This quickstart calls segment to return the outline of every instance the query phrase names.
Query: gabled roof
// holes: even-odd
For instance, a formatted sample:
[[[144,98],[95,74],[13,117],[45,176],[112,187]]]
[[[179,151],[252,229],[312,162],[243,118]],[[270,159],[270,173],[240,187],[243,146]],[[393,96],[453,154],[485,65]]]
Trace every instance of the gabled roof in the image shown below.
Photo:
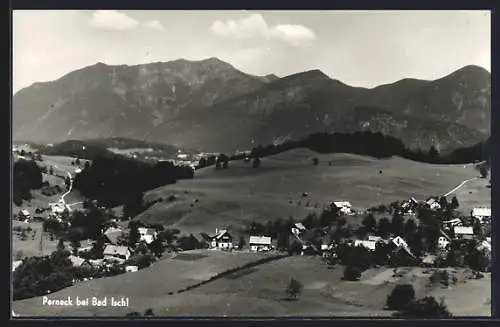
[[[408,246],[407,243],[402,237],[398,236],[394,238],[393,237],[392,242],[398,247],[406,247]]]
[[[213,239],[219,240],[220,239],[225,235],[227,234],[228,235],[231,237],[231,236],[227,230],[225,229],[221,229],[223,230],[219,230],[216,234],[209,235],[210,238]]]
[[[113,227],[109,227],[104,233],[104,234],[107,238],[112,244],[116,244],[118,240],[118,239],[122,234],[122,230],[118,228]]]
[[[22,264],[22,260],[16,260],[18,261],[13,261],[12,266],[12,271],[14,271]]]
[[[25,216],[29,216],[30,214],[28,210],[24,209],[20,211],[21,214]]]
[[[345,201],[337,201],[332,203],[336,206],[334,207],[340,208],[345,207],[349,207],[349,208],[353,206],[349,203],[351,202]]]
[[[271,245],[271,237],[263,236],[250,236],[249,240],[249,244],[267,245]]]
[[[128,251],[128,253],[130,253],[130,249],[126,246],[106,245],[105,249],[104,250],[104,255],[122,255],[126,256]]]
[[[454,233],[460,235],[472,235],[474,234],[473,227],[469,227],[458,226],[454,227]]]
[[[472,216],[476,217],[479,216],[487,217],[491,217],[491,208],[473,208],[472,212]]]
[[[70,255],[69,258],[71,261],[73,265],[73,266],[78,267],[82,265],[86,260],[83,258],[72,255]]]

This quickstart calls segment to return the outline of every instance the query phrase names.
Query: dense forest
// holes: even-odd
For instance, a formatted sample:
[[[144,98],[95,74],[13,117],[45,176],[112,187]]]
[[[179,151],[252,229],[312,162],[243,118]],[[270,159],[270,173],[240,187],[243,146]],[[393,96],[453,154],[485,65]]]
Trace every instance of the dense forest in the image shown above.
[[[490,140],[485,141],[467,148],[460,149],[448,154],[440,154],[438,150],[434,147],[427,151],[415,150],[406,148],[401,141],[393,137],[384,135],[380,133],[364,132],[358,132],[350,134],[334,133],[335,134],[323,133],[312,134],[302,140],[285,142],[278,145],[259,146],[253,149],[251,155],[253,157],[261,157],[275,154],[297,148],[306,148],[319,153],[350,153],[371,156],[377,158],[388,158],[394,156],[398,156],[416,161],[437,164],[461,164],[470,163],[478,161],[489,160],[489,154]]]
[[[39,189],[42,187],[43,179],[42,172],[41,168],[37,165],[35,161],[21,159],[14,163],[13,168],[13,201],[16,205],[20,206],[23,200],[31,200],[32,196],[30,191],[34,189]]]
[[[124,204],[134,200],[143,192],[164,185],[174,183],[179,179],[193,178],[194,172],[192,168],[188,167],[179,167],[170,162],[158,162],[154,164],[142,162],[121,156],[110,156],[103,154],[95,157],[91,165],[87,165],[80,174],[76,175],[74,183],[74,188],[79,190],[86,198],[97,200],[102,205],[108,207],[112,207]]]

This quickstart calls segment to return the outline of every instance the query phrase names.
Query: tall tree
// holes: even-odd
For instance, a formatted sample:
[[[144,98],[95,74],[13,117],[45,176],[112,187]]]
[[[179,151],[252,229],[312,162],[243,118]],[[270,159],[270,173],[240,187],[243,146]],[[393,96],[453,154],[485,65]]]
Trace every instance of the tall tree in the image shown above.
[[[76,240],[72,240],[74,241],[71,241],[71,246],[73,255],[77,256],[78,255],[78,251],[81,246],[80,241]]]
[[[64,241],[63,239],[59,239],[57,246],[57,250],[60,251],[64,251],[65,249]]]
[[[133,224],[130,226],[129,237],[129,246],[131,247],[135,247],[137,243],[138,243],[140,239],[140,235],[137,224]]]

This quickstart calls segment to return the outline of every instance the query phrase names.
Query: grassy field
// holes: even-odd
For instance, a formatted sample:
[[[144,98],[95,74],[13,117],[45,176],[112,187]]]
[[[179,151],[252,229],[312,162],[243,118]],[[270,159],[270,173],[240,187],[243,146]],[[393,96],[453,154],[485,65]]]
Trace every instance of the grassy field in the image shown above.
[[[230,253],[206,250],[199,250],[181,254],[177,257],[173,255],[168,255],[148,268],[132,273],[127,273],[122,275],[83,282],[50,295],[51,298],[77,297],[84,298],[110,296],[118,297],[123,296],[130,298],[130,308],[68,307],[42,307],[42,297],[40,297],[13,302],[13,310],[17,313],[24,315],[48,315],[52,316],[69,315],[73,316],[110,315],[123,315],[134,310],[143,311],[148,308],[165,305],[173,298],[182,295],[175,293],[179,290],[206,280],[219,273],[260,259],[271,254],[239,253]]]
[[[411,197],[422,200],[432,195],[440,195],[446,193],[465,180],[479,175],[472,165],[434,165],[409,161],[398,157],[380,160],[348,154],[319,155],[307,150],[299,149],[262,159],[262,166],[258,169],[253,169],[250,163],[239,161],[230,163],[230,168],[226,170],[216,170],[210,167],[197,171],[194,179],[178,181],[175,185],[169,185],[147,192],[145,196],[146,200],[154,200],[160,197],[167,198],[174,193],[178,199],[173,202],[164,201],[152,207],[136,218],[144,221],[160,223],[190,232],[212,231],[220,226],[231,225],[236,230],[253,220],[262,222],[292,216],[296,219],[301,219],[311,212],[319,213],[329,201],[349,200],[355,208],[365,208]],[[456,192],[459,202],[463,201],[467,207],[478,205],[490,206],[491,201],[485,180],[478,180],[467,184]],[[312,166],[312,157],[318,157],[320,161],[318,166]],[[464,190],[477,185],[472,194]],[[308,192],[310,197],[302,197],[303,192]]]
[[[194,289],[178,294],[174,291],[207,278],[219,271],[245,263],[256,258],[251,254],[230,254],[211,251],[189,257],[164,259],[148,269],[115,277],[86,282],[50,295],[51,298],[105,296],[129,296],[130,308],[64,307],[42,307],[40,298],[14,302],[13,308],[16,313],[27,315],[44,315],[99,316],[122,315],[134,311],[143,311],[149,307],[159,316],[389,316],[393,313],[384,309],[387,296],[397,284],[411,283],[415,289],[417,297],[432,295],[438,299],[443,298],[450,311],[457,316],[475,315],[484,316],[490,315],[491,281],[489,276],[480,280],[461,280],[462,270],[455,270],[460,282],[448,289],[428,285],[429,275],[420,268],[400,268],[401,277],[394,277],[392,268],[378,268],[365,271],[359,282],[342,281],[344,266],[337,266],[330,269],[317,257],[289,257],[240,271],[213,281]],[[301,281],[303,289],[297,301],[286,300],[285,289],[291,277]],[[474,294],[474,305],[470,303],[470,291]]]

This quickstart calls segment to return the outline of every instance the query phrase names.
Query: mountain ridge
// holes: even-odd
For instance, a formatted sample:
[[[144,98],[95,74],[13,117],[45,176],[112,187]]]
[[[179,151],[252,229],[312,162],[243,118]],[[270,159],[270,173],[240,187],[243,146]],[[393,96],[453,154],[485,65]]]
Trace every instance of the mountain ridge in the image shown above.
[[[406,146],[427,149],[433,145],[445,151],[453,151],[456,147],[476,144],[490,134],[491,81],[489,72],[481,67],[468,65],[441,78],[430,81],[407,78],[372,88],[353,87],[330,77],[317,68],[279,78],[275,75],[256,76],[244,73],[228,63],[214,57],[197,61],[183,59],[129,66],[98,63],[69,73],[55,81],[37,84],[19,91],[14,96],[13,105],[14,139],[24,139],[51,143],[78,138],[84,139],[121,137],[152,141],[190,148],[217,150],[249,148],[257,142],[266,144],[329,129],[351,132],[378,129],[388,135],[406,139]]]

